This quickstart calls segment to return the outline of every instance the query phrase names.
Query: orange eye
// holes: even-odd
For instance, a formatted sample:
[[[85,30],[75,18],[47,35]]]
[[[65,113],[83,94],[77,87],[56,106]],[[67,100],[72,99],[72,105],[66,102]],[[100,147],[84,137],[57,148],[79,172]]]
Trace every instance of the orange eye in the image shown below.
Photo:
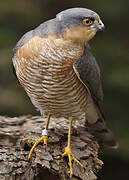
[[[92,23],[93,25],[93,21],[91,19],[87,18],[83,20],[83,24],[87,26],[91,25]]]

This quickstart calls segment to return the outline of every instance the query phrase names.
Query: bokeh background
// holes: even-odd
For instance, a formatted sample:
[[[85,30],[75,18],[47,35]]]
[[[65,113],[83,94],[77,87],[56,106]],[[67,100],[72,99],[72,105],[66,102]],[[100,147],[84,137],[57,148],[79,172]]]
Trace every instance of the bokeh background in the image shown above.
[[[59,12],[65,9],[73,7],[87,7],[97,12],[101,16],[106,28],[104,33],[97,33],[97,36],[90,43],[93,52],[100,66],[102,74],[104,94],[104,108],[109,124],[114,132],[119,142],[120,146],[119,150],[110,151],[112,150],[107,150],[101,158],[103,159],[105,164],[99,176],[98,180],[125,180],[129,179],[129,0],[110,0],[106,1],[102,0],[56,0],[24,0],[20,1],[16,0],[1,0],[0,3],[0,115],[11,116],[11,117],[29,114],[37,115],[38,113],[33,106],[22,88],[18,84],[12,72],[12,63],[11,65],[12,50],[19,38],[26,32],[34,28],[41,23],[53,17]]]

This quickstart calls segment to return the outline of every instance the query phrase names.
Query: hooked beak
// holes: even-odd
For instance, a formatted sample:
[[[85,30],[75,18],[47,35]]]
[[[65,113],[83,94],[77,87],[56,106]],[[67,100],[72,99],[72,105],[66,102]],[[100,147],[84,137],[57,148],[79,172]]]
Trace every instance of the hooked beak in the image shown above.
[[[98,29],[101,31],[105,29],[105,27],[102,21],[101,20],[100,18],[98,24]]]

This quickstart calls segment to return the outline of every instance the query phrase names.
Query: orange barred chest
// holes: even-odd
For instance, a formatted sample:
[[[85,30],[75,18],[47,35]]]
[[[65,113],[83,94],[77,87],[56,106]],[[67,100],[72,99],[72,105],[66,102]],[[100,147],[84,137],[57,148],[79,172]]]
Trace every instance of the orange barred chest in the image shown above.
[[[84,113],[86,105],[87,93],[86,89],[82,83],[81,83],[73,69],[73,64],[75,60],[80,56],[82,49],[78,49],[77,47],[69,47],[66,43],[63,47],[63,45],[58,44],[60,40],[55,41],[51,41],[47,39],[42,39],[42,40],[38,37],[33,39],[28,43],[19,49],[16,55],[13,60],[14,66],[16,70],[17,78],[18,76],[19,81],[24,88],[30,98],[32,102],[41,112],[45,112],[50,113],[56,116],[60,116],[67,117],[69,116],[78,117],[83,113]]]

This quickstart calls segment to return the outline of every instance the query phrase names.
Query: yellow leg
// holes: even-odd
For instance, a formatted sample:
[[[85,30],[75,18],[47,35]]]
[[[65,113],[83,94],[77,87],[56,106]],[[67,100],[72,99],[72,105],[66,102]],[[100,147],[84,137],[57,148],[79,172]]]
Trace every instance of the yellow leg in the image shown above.
[[[69,121],[70,119],[70,124],[68,134],[68,144],[66,148],[65,147],[65,152],[60,156],[56,157],[58,158],[65,157],[63,156],[68,156],[70,169],[70,176],[74,175],[73,174],[72,161],[73,160],[74,160],[76,164],[77,163],[79,166],[80,164],[80,167],[84,168],[83,164],[82,164],[76,159],[71,151],[71,145],[70,147],[71,141],[71,137],[72,123],[72,119],[70,116]]]
[[[47,132],[50,120],[51,115],[49,113],[48,118],[46,123],[46,127],[42,132],[42,137],[40,139],[30,138],[24,138],[23,142],[24,140],[24,142],[27,141],[34,141],[35,142],[31,149],[29,153],[28,158],[29,160],[32,156],[32,154],[35,148],[40,142],[44,142],[44,145],[48,146],[47,145],[50,140],[48,137]]]

